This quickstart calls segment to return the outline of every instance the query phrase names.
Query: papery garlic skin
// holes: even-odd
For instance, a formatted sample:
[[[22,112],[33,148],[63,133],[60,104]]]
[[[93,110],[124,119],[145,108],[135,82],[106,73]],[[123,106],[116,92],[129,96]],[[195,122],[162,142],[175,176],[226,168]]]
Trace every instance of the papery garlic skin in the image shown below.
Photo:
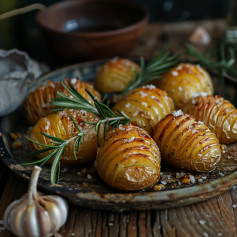
[[[41,168],[35,166],[31,177],[31,181],[29,186],[28,193],[24,195],[21,199],[15,201],[9,205],[4,214],[4,226],[16,235],[20,237],[42,237],[47,236],[56,232],[66,222],[68,210],[68,206],[65,200],[59,196],[53,195],[45,195],[36,191],[36,186],[38,178],[39,173]]]

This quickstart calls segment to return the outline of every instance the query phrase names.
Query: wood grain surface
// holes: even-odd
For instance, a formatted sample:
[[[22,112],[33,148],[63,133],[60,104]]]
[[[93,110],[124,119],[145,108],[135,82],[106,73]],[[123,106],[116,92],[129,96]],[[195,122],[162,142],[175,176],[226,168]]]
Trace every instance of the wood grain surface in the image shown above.
[[[110,211],[105,211],[88,209],[70,204],[69,215],[66,223],[59,232],[59,236],[68,237],[76,236],[77,237],[98,237],[102,236],[115,237],[119,236],[124,237],[146,236],[150,237],[200,237],[198,236],[209,237],[215,236],[232,237],[237,236],[237,185],[230,190],[216,197],[200,203],[182,207],[166,209],[155,211],[130,211],[122,213],[117,213]],[[218,38],[224,31],[225,27],[223,21],[219,20],[212,22],[200,22],[179,24],[155,24],[149,25],[137,48],[132,52],[131,56],[143,55],[149,58],[158,51],[168,42],[173,42],[172,49],[175,51],[182,51],[182,46],[184,41],[197,25],[204,24],[212,35],[214,39]],[[11,171],[0,161],[0,220],[2,220],[5,209],[10,203],[18,198],[27,191],[28,183]],[[0,237],[10,237],[15,236],[6,230],[2,230],[2,221],[0,221]],[[183,36],[175,37],[177,34]],[[176,38],[176,41],[172,40]]]
[[[88,236],[98,237],[102,236],[115,237],[121,237],[126,236],[133,237],[138,236],[161,237],[165,236],[170,237],[186,237],[190,236],[194,237],[202,236],[206,237],[213,236],[236,236],[237,230],[237,185],[230,190],[216,197],[200,203],[182,207],[155,211],[148,211],[119,213],[108,211],[103,211],[83,208],[70,204],[69,215],[66,223],[59,232],[64,237],[69,237],[74,236],[79,237]],[[0,219],[2,220],[5,209],[10,203],[18,198],[27,191],[27,182],[15,175],[0,162],[0,194]],[[15,236],[6,230],[0,232],[0,237],[10,237]]]

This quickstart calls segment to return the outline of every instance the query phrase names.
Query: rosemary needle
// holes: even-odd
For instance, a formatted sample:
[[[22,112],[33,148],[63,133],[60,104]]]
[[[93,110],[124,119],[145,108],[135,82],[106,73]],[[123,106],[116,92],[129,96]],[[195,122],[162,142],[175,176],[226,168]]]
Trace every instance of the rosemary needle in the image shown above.
[[[186,45],[186,52],[190,55],[199,63],[218,74],[219,78],[223,86],[224,84],[224,77],[226,76],[230,77],[232,76],[237,77],[237,71],[235,67],[236,57],[235,53],[235,49],[232,47],[223,43],[222,42],[219,46],[215,45],[214,47],[207,51],[203,54],[198,51],[194,46],[188,43]]]

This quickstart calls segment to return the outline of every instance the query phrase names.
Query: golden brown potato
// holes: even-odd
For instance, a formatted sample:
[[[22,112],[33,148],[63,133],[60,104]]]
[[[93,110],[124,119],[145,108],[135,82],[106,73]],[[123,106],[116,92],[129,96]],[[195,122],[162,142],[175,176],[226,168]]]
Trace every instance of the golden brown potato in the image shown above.
[[[69,116],[70,115],[72,116],[78,125],[81,130],[87,130],[82,140],[83,144],[81,144],[79,152],[76,152],[77,160],[75,159],[73,151],[73,141],[69,143],[66,147],[64,154],[61,159],[61,164],[64,165],[77,164],[90,162],[95,160],[97,148],[97,134],[94,127],[83,122],[83,121],[94,122],[98,121],[100,119],[98,117],[90,113],[84,111],[72,110],[66,110],[51,114],[46,117],[40,119],[31,131],[29,137],[33,140],[38,142],[42,144],[46,144],[51,145],[52,141],[48,138],[41,134],[42,131],[50,135],[61,139],[66,140],[75,136],[78,132]],[[44,148],[34,143],[30,142],[30,146],[33,152],[34,151]],[[38,158],[43,158],[53,151],[49,151],[42,154],[42,153],[38,155]]]
[[[124,90],[133,79],[134,79],[136,71],[140,71],[140,67],[135,63],[128,59],[120,58],[117,57],[105,63],[100,69],[97,74],[95,82],[95,86],[98,91],[102,93],[116,92],[120,92]]]
[[[46,85],[42,85],[38,87],[37,87],[35,91],[30,93],[29,96],[25,102],[25,112],[27,120],[29,124],[33,125],[40,119],[38,118],[44,117],[51,113],[52,113],[52,108],[56,108],[48,103],[54,98],[58,97],[57,92],[61,92],[64,94],[69,95],[69,94],[66,90],[61,84],[62,83],[58,82],[48,81]],[[64,80],[64,82],[67,86],[68,84],[69,79],[73,85],[83,97],[92,102],[91,98],[90,97],[85,90],[85,89],[89,89],[92,93],[94,95],[100,100],[100,95],[93,87],[93,86],[85,82],[80,81],[78,78],[68,78]]]
[[[160,174],[160,154],[159,149],[156,144],[146,131],[133,125],[126,125],[124,126],[120,125],[119,127],[108,132],[106,140],[102,147],[99,148],[95,163],[95,167],[97,170],[100,177],[110,186],[116,189],[130,191],[140,190],[151,187],[153,185],[159,180]]]
[[[174,103],[176,109],[183,109],[185,104],[188,100],[192,98],[194,93],[199,93],[204,92],[210,95],[213,95],[213,87],[211,78],[207,71],[201,67],[197,65],[186,63],[182,63],[177,66],[169,71],[162,79],[158,79],[155,83],[157,87],[162,89],[166,91],[168,95],[173,99]]]
[[[227,144],[237,142],[237,109],[228,101],[224,99],[220,96],[207,96],[202,94],[195,97],[186,104],[185,108],[185,112],[190,114],[194,116],[198,120],[202,121],[208,126],[211,131],[215,133],[221,144]]]
[[[114,111],[119,110],[125,113],[131,119],[131,123],[146,130],[151,135],[153,131],[158,122],[165,116],[174,110],[173,100],[163,91],[159,89],[152,85],[148,85],[141,88],[136,89],[130,92],[121,99],[113,108]]]
[[[185,114],[180,110],[172,113],[168,115],[159,122],[155,130],[153,137],[160,149],[162,158],[166,163],[176,168],[180,168],[189,171],[193,171],[204,172],[213,170],[219,161],[221,157],[221,150],[219,142],[215,134],[211,132],[209,128],[201,122],[196,122],[192,116]]]

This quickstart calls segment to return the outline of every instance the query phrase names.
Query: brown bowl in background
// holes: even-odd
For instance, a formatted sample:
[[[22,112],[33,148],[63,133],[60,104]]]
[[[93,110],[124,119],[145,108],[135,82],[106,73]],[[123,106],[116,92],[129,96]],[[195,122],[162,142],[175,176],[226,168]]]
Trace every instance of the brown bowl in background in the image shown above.
[[[38,13],[36,17],[37,22],[42,29],[50,46],[59,57],[65,60],[71,60],[79,58],[101,59],[116,56],[125,56],[135,46],[145,27],[148,21],[148,11],[144,6],[134,2],[122,0],[70,0],[68,1],[64,1],[54,4],[45,10]]]

